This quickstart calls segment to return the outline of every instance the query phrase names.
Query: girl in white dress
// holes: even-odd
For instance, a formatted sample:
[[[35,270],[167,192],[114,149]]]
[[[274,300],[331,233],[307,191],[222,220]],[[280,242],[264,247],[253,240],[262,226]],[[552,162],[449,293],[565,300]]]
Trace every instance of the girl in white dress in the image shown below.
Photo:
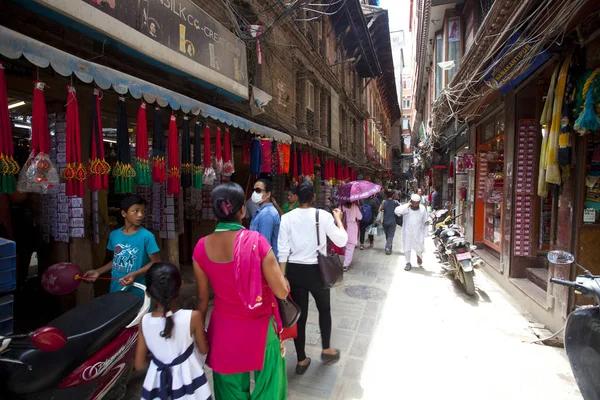
[[[156,306],[153,312],[145,315],[140,325],[138,342],[134,366],[138,370],[149,367],[143,385],[142,400],[156,399],[167,400],[183,399],[206,400],[211,398],[211,391],[204,372],[200,353],[204,354],[208,353],[208,345],[206,340],[202,315],[197,311],[179,309],[178,301],[182,280],[179,270],[172,264],[159,262],[153,264],[146,274],[147,288],[147,295],[152,298]],[[147,359],[148,349],[152,354],[152,359],[149,365]]]

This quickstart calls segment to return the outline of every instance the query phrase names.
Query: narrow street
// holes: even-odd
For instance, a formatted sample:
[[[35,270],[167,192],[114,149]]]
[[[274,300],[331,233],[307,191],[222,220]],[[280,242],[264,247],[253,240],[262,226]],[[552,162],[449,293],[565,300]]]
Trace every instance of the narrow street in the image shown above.
[[[479,271],[476,277],[477,295],[470,299],[459,284],[444,275],[431,250],[432,244],[429,238],[424,268],[405,272],[400,238],[397,234],[394,255],[386,256],[382,247],[382,238],[378,238],[374,249],[356,250],[354,264],[345,277],[344,283],[332,292],[333,335],[332,345],[342,350],[342,359],[337,365],[325,366],[319,363],[320,346],[318,315],[313,303],[308,317],[307,338],[307,353],[314,361],[304,377],[295,375],[295,351],[292,341],[287,342],[288,357],[289,399],[297,400],[334,399],[437,399],[441,398],[480,399],[581,399],[563,349],[526,343],[537,338],[530,329],[531,318],[520,310],[502,289],[483,272]],[[139,398],[139,390],[143,377],[138,375],[130,384],[128,399]]]

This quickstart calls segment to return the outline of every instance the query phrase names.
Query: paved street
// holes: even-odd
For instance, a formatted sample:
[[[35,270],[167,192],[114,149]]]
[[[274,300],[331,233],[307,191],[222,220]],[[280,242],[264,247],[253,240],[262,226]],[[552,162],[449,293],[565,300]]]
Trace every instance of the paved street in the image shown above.
[[[320,341],[318,330],[318,316],[313,302],[308,319],[307,340],[309,344],[307,352],[314,362],[304,376],[294,375],[295,355],[292,341],[288,345],[289,399],[440,399],[444,398],[471,399],[581,399],[563,349],[526,343],[536,338],[530,328],[531,318],[516,306],[503,290],[482,272],[476,276],[477,296],[471,299],[464,294],[460,285],[443,275],[430,248],[425,257],[425,268],[405,272],[399,234],[396,238],[396,249],[392,256],[385,256],[382,246],[384,241],[379,237],[375,249],[357,250],[355,260],[342,285],[332,292],[333,333],[332,344],[342,350],[342,359],[337,365],[325,366],[319,363]],[[140,377],[130,384],[129,398],[139,398]]]

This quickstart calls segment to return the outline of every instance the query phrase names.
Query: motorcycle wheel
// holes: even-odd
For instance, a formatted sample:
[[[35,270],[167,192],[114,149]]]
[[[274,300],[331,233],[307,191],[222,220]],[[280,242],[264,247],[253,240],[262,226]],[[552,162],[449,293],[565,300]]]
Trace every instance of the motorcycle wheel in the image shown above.
[[[462,281],[465,291],[467,295],[471,296],[475,295],[474,275],[474,271],[465,272],[461,267],[460,269],[460,273],[462,277]]]

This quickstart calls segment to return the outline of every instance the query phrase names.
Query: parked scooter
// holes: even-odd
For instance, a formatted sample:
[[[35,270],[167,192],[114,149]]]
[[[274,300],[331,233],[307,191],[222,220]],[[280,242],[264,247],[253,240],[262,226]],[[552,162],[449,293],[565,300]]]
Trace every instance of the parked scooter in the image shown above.
[[[442,263],[442,268],[447,272],[452,273],[453,277],[461,282],[466,292],[469,296],[473,296],[475,293],[474,277],[475,273],[474,269],[483,265],[483,261],[479,257],[473,256],[472,251],[476,249],[476,246],[472,246],[466,239],[462,233],[459,226],[453,224],[454,220],[463,214],[452,217],[451,212],[446,209],[436,211],[434,222],[433,240],[436,247],[436,252],[439,259]]]
[[[146,296],[144,301],[125,287],[123,291],[110,293],[69,311],[51,322],[47,326],[27,335],[0,336],[0,391],[2,399],[34,399],[38,400],[51,399],[55,400],[80,399],[97,400],[104,399],[120,399],[124,397],[127,383],[133,367],[134,355],[138,338],[138,326],[142,318],[150,310],[150,299]],[[145,292],[145,286],[134,282],[133,286]]]
[[[577,276],[574,282],[563,279],[551,278],[550,282],[573,288],[575,292],[594,300],[597,305],[591,306],[584,306],[577,309],[570,314],[565,325],[564,336],[564,345],[574,375],[583,398],[587,400],[600,400],[600,307],[600,276],[595,276],[589,271],[575,262],[574,256],[569,253],[557,250],[549,252],[547,258],[551,263],[565,265],[574,264],[584,271],[584,275]]]

